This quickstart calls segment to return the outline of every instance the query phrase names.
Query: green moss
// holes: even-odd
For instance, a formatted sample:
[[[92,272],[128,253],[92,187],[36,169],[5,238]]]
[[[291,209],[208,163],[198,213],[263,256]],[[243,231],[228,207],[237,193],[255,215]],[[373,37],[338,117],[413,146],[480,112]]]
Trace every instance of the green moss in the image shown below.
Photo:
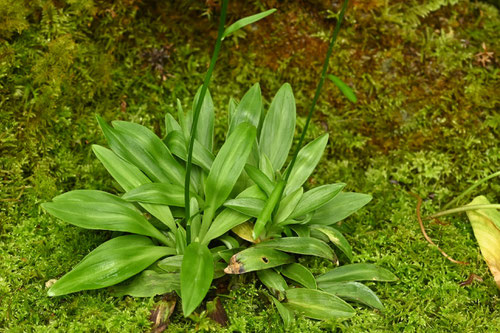
[[[428,232],[452,257],[471,263],[462,267],[449,262],[423,240],[415,215],[415,199],[405,191],[410,190],[424,197],[423,213],[435,212],[474,181],[499,169],[498,67],[500,16],[493,6],[472,1],[393,1],[372,0],[350,6],[329,70],[355,89],[359,102],[352,106],[331,83],[326,85],[307,139],[312,139],[327,130],[331,136],[328,148],[310,184],[346,182],[348,189],[373,194],[374,200],[368,207],[342,224],[355,252],[355,262],[374,262],[390,269],[400,278],[397,283],[372,285],[387,306],[384,314],[358,306],[358,316],[343,322],[318,322],[299,318],[291,331],[391,332],[396,330],[436,332],[453,331],[495,332],[500,329],[499,294],[482,258],[465,215],[450,216],[448,226],[428,224]],[[115,185],[91,152],[90,144],[105,144],[95,121],[95,114],[142,123],[162,134],[164,112],[173,110],[177,97],[187,109],[204,75],[215,37],[217,9],[201,0],[175,4],[153,1],[0,1],[0,56],[0,314],[0,327],[8,331],[147,331],[149,311],[154,308],[155,299],[112,298],[105,290],[80,293],[59,298],[46,297],[45,281],[61,276],[91,250],[111,235],[105,232],[83,230],[57,221],[40,211],[39,204],[66,190],[81,188],[96,188],[115,192]],[[280,11],[225,41],[210,90],[217,110],[216,140],[222,141],[227,122],[227,105],[230,96],[238,98],[257,80],[268,102],[282,82],[290,82],[296,96],[301,127],[314,90],[332,23],[329,2],[313,1],[300,5],[290,0],[274,4]],[[222,299],[231,323],[225,330],[275,332],[280,330],[281,320],[260,285],[250,276],[234,278],[228,296]],[[174,313],[170,331],[222,330],[203,314],[185,320],[178,311]],[[264,8],[258,1],[252,6],[237,2],[230,4],[230,21]],[[500,202],[500,186],[492,181],[477,190]],[[476,54],[483,52],[482,42],[495,56],[483,67]],[[485,282],[462,287],[458,285],[472,273],[482,276]],[[325,269],[324,261],[306,258],[302,259],[318,273]]]

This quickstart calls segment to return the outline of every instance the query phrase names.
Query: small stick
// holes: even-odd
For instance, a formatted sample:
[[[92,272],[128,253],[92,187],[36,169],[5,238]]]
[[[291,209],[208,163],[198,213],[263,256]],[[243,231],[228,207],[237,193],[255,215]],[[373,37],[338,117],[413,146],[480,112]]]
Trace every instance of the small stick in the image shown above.
[[[470,274],[467,280],[464,281],[459,284],[460,286],[464,286],[472,284],[472,283],[475,279],[476,281],[483,282],[483,279],[479,276],[475,274]]]
[[[422,198],[418,195],[409,191],[408,192],[408,193],[417,199],[417,204],[416,211],[417,217],[420,227],[422,233],[427,242],[434,246],[440,251],[442,255],[450,261],[456,264],[467,265],[469,264],[466,262],[458,261],[454,259],[446,253],[437,245],[433,242],[431,238],[427,235],[422,219],[420,210],[421,208],[422,202]]]

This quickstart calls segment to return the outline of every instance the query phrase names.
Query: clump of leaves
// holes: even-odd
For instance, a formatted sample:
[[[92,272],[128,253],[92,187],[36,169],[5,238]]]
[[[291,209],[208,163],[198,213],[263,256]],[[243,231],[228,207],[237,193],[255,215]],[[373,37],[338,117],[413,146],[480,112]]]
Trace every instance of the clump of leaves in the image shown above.
[[[227,0],[222,3],[218,38],[204,83],[195,96],[192,108],[186,114],[178,100],[177,120],[171,113],[165,116],[166,135],[162,140],[148,129],[138,124],[116,120],[110,125],[98,116],[98,121],[111,149],[94,144],[93,151],[125,193],[119,196],[96,190],[76,190],[58,196],[42,206],[46,211],[67,222],[84,228],[116,231],[118,235],[95,249],[68,273],[52,285],[48,292],[52,296],[113,286],[111,290],[114,295],[144,297],[175,291],[181,298],[184,316],[189,316],[203,301],[214,279],[224,275],[257,271],[258,278],[274,293],[271,297],[287,325],[296,311],[316,320],[352,316],[355,310],[342,299],[357,301],[379,309],[384,308],[376,295],[358,280],[391,281],[396,278],[392,273],[369,264],[354,264],[342,266],[315,278],[305,266],[295,262],[295,255],[309,255],[339,262],[331,243],[349,260],[353,259],[351,248],[342,234],[334,225],[371,201],[370,195],[344,192],[342,183],[325,185],[305,191],[303,185],[319,162],[328,140],[328,135],[323,135],[302,147],[304,136],[326,75],[326,71],[341,19],[337,23],[309,115],[297,148],[288,166],[283,170],[291,148],[295,129],[296,111],[294,96],[290,84],[284,84],[276,94],[266,114],[262,112],[262,98],[259,84],[252,86],[239,103],[231,99],[229,105],[229,125],[226,139],[216,154],[213,142],[215,112],[208,85],[223,39],[235,31],[271,14],[272,10],[245,18],[224,29]],[[329,77],[352,102],[356,96],[338,77]],[[345,0],[340,19],[347,7]]]

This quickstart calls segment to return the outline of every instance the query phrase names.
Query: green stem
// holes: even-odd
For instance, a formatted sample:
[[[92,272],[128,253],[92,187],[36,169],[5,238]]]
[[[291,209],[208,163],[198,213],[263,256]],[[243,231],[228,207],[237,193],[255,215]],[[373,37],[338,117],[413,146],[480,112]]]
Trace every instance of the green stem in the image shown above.
[[[489,180],[495,177],[500,176],[500,171],[497,172],[492,174],[484,178],[479,180],[472,185],[459,195],[443,207],[443,209],[445,209],[451,206],[455,203],[456,203],[461,199],[467,195],[480,185]]]
[[[327,70],[329,66],[329,62],[333,49],[333,47],[337,38],[344,15],[348,4],[348,0],[345,0],[342,7],[338,17],[334,31],[333,31],[326,57],[323,66],[322,71],[318,85],[310,108],[303,131],[302,132],[297,146],[291,161],[284,179],[287,182],[297,158],[299,152],[302,147],[303,142],[314,110],[320,95],[326,76]]]
[[[186,238],[189,243],[191,238],[190,231],[190,183],[192,164],[192,159],[196,130],[200,112],[210,81],[218,56],[221,46],[226,18],[228,0],[223,0],[222,4],[221,13],[218,30],[218,34],[216,43],[210,63],[209,67],[205,76],[203,85],[194,111],[191,129],[191,134],[188,149],[188,154],[186,167],[185,186],[185,212],[187,224]]]
[[[459,207],[439,212],[431,215],[426,218],[426,219],[430,219],[439,217],[452,214],[455,213],[474,210],[485,209],[500,209],[500,204],[481,204],[479,205],[471,205]]]

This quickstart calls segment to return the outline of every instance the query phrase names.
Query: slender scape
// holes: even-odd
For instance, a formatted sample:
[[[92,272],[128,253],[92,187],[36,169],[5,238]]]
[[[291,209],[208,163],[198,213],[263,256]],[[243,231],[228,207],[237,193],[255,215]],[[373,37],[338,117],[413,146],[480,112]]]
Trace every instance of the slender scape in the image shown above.
[[[188,155],[186,167],[185,186],[184,196],[185,200],[185,212],[187,227],[187,233],[186,237],[188,244],[191,238],[190,231],[190,223],[191,219],[190,214],[190,181],[192,165],[192,157],[197,125],[201,109],[208,87],[218,56],[221,46],[225,25],[228,0],[223,0],[222,4],[221,13],[218,29],[218,34],[216,43],[210,63],[209,67],[205,76],[202,88],[194,110],[192,122],[190,140],[188,148]]]
[[[287,181],[290,175],[296,160],[299,152],[302,147],[303,142],[314,110],[319,97],[326,77],[326,73],[329,65],[329,60],[331,56],[335,42],[337,38],[344,15],[348,4],[348,0],[345,0],[342,7],[338,17],[334,31],[333,31],[326,57],[324,62],[320,79],[306,120],[304,128],[302,132],[297,146],[291,161],[284,179]]]

